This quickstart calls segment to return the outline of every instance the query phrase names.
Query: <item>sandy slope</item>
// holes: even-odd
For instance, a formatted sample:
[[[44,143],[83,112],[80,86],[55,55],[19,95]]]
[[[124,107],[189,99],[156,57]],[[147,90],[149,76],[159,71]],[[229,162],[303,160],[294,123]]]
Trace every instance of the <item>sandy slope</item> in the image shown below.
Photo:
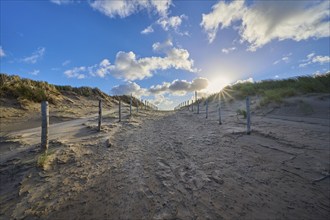
[[[36,146],[29,147],[40,133],[36,130],[29,130],[13,134],[22,143],[28,144],[18,153],[1,159],[1,218],[20,218],[24,217],[54,219],[237,219],[328,219],[330,212],[330,191],[329,164],[330,154],[328,98],[324,100],[306,97],[319,103],[317,118],[312,114],[297,117],[282,109],[293,107],[288,105],[265,114],[265,110],[254,112],[252,120],[252,136],[245,135],[245,120],[235,115],[236,109],[243,105],[239,102],[223,105],[223,125],[218,124],[215,104],[211,105],[209,118],[206,120],[201,106],[201,114],[185,110],[177,112],[144,112],[124,120],[120,123],[113,117],[107,115],[101,134],[95,131],[96,119],[92,117],[82,121],[75,121],[65,124],[53,125],[52,130],[65,131],[54,136],[50,147],[54,152],[45,171],[35,168]],[[112,146],[108,149],[105,144],[109,138]]]

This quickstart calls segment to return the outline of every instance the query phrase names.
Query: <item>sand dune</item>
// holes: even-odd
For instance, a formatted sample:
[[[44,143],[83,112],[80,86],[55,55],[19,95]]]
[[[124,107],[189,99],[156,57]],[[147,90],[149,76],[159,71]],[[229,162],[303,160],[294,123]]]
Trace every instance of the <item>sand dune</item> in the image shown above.
[[[236,115],[236,110],[245,106],[243,101],[222,104],[223,125],[218,125],[217,103],[211,103],[209,117],[205,120],[205,108],[201,105],[200,114],[183,109],[175,112],[141,111],[129,118],[127,105],[124,112],[125,118],[121,123],[117,121],[115,109],[105,114],[101,133],[96,130],[97,120],[96,115],[70,121],[50,125],[50,156],[43,169],[36,167],[36,159],[39,154],[40,128],[29,129],[2,134],[1,151],[1,219],[150,219],[328,219],[330,210],[330,183],[329,172],[330,168],[329,107],[330,95],[313,95],[288,99],[286,104],[265,109],[257,109],[258,98],[252,99],[252,135],[245,135],[245,119]]]

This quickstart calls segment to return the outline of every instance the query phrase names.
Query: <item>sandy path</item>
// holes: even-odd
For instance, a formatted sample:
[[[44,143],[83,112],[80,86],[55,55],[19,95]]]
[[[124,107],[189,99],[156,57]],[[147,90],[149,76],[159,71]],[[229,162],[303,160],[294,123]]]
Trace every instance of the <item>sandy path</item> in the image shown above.
[[[330,212],[329,178],[317,182],[313,181],[329,174],[329,140],[328,131],[329,127],[322,125],[258,117],[254,118],[254,132],[249,136],[244,134],[244,122],[229,114],[224,120],[224,124],[220,127],[215,119],[216,113],[209,115],[214,119],[205,120],[203,116],[184,111],[183,112],[155,113],[152,117],[145,117],[142,124],[121,130],[112,140],[113,146],[107,150],[102,150],[100,155],[93,155],[93,162],[96,166],[85,164],[84,171],[89,175],[94,174],[89,182],[85,184],[86,188],[73,196],[68,196],[55,210],[50,210],[45,217],[51,219],[171,219],[175,218],[180,219],[328,219]]]

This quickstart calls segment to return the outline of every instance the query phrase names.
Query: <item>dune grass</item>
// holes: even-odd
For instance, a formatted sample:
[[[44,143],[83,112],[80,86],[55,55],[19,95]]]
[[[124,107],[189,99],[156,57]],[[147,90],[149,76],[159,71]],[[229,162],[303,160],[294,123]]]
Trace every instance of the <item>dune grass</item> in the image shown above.
[[[89,97],[96,99],[108,99],[111,97],[97,88],[85,87],[73,87],[66,85],[53,85],[46,82],[40,81],[36,81],[28,79],[21,78],[15,75],[8,75],[0,72],[0,96],[6,98],[13,98],[17,99],[20,103],[24,103],[27,101],[38,103],[42,101],[48,101],[52,104],[54,104],[68,94]],[[123,102],[130,103],[130,96],[113,96],[112,98],[116,100],[122,100]],[[138,105],[142,105],[142,102],[135,98],[133,98],[133,105],[140,104]]]
[[[300,76],[298,77],[280,80],[266,80],[254,83],[250,82],[240,83],[225,87],[224,90],[228,91],[234,97],[240,99],[244,98],[247,96],[261,96],[262,98],[260,104],[261,106],[266,105],[273,102],[277,103],[281,103],[284,98],[299,95],[310,93],[330,93],[330,73],[316,76]]]

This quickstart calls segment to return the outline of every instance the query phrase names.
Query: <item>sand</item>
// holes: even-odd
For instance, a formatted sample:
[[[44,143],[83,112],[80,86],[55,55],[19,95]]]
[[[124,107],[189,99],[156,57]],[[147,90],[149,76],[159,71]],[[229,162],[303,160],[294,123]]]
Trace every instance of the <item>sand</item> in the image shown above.
[[[244,101],[223,104],[223,124],[219,126],[215,103],[211,104],[209,118],[205,119],[205,110],[202,106],[200,114],[186,110],[174,112],[165,112],[143,111],[128,118],[127,106],[124,112],[125,118],[119,123],[114,111],[106,113],[101,133],[96,131],[97,120],[96,115],[51,125],[50,130],[50,149],[52,153],[44,169],[36,167],[36,158],[39,154],[40,129],[36,128],[6,133],[1,140],[1,219],[180,219],[328,219],[330,215],[330,180],[329,95],[313,95],[289,99],[284,104],[261,109],[257,109],[258,98],[252,99],[252,135],[245,134],[245,119],[235,113],[238,108],[242,108]],[[311,110],[309,106],[318,106]],[[304,103],[301,108],[298,103]]]

